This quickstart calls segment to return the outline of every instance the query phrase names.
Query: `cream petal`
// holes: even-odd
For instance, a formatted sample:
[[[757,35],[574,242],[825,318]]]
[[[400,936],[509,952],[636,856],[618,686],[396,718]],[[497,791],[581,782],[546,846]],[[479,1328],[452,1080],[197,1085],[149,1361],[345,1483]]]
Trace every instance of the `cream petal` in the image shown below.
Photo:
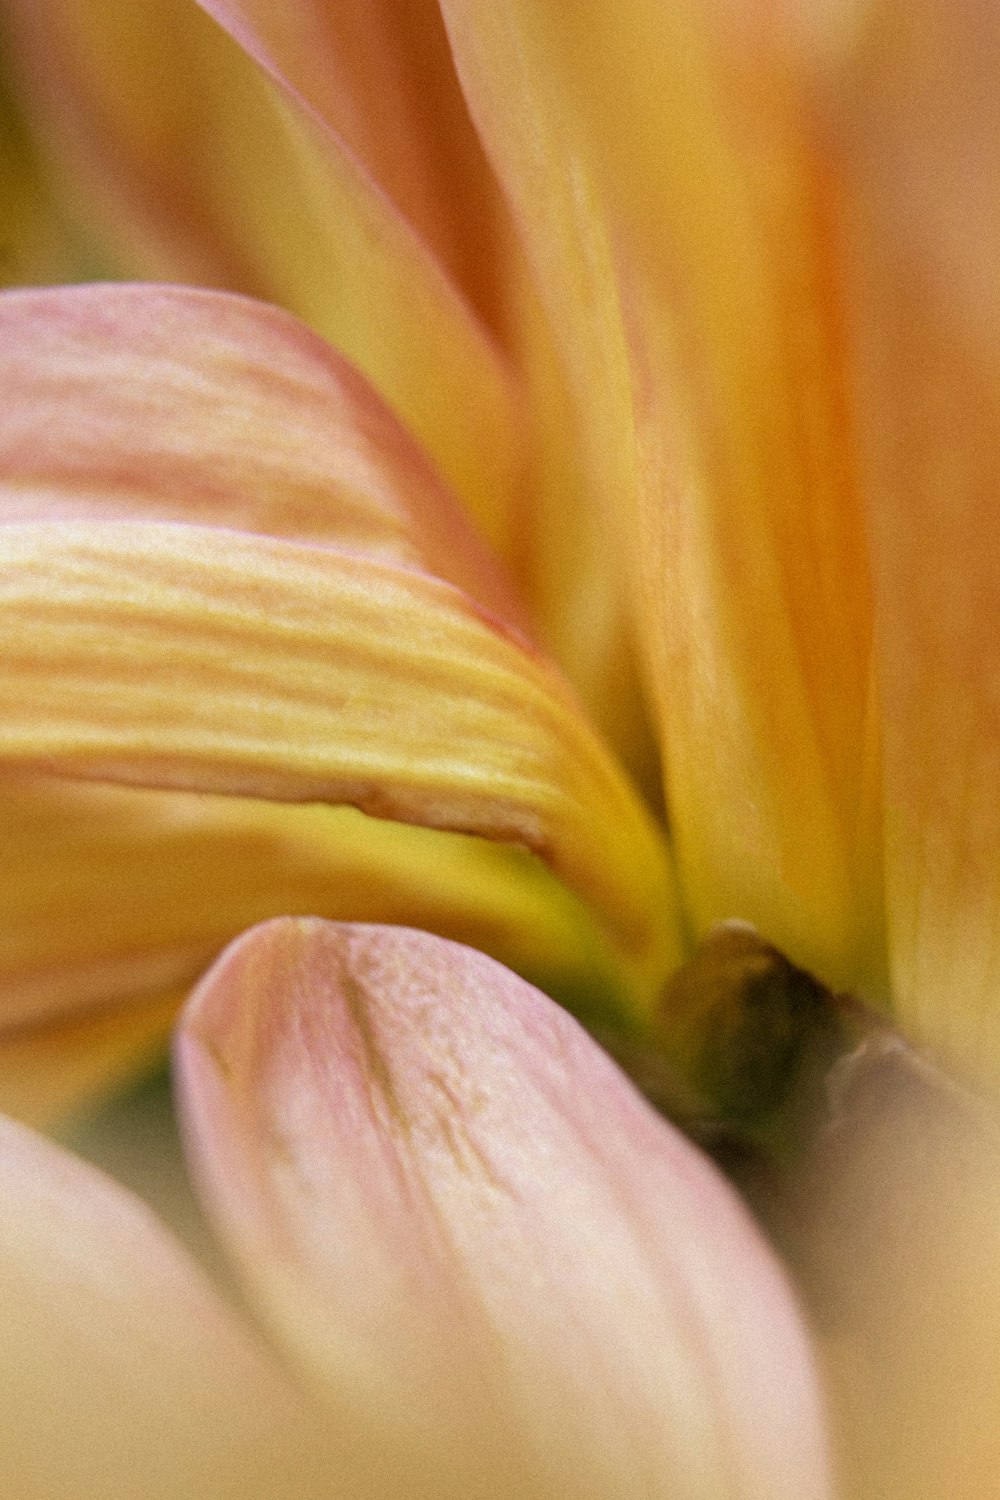
[[[325,1493],[317,1484],[318,1431],[307,1407],[196,1267],[144,1206],[101,1174],[21,1126],[0,1119],[0,1282],[3,1358],[0,1374],[0,1490],[21,1500],[102,1500],[115,1493],[141,1500],[185,1500],[189,1497],[305,1496]]]
[[[1000,1403],[1000,1301],[996,1272],[1000,1247],[1000,1119],[980,1098],[966,1094],[896,1036],[872,1036],[840,1062],[830,1081],[831,1119],[799,1156],[777,1225],[818,1331],[832,1428],[837,1434],[842,1492],[853,1500],[984,1500],[1000,1491],[1000,1434],[995,1417]]]
[[[356,1436],[359,1470],[377,1462],[390,1492],[413,1496],[651,1496],[814,1500],[828,1493],[814,1382],[801,1328],[777,1266],[730,1191],[684,1139],[654,1114],[584,1032],[548,999],[477,952],[412,931],[285,920],[245,935],[204,980],[185,1017],[179,1043],[184,1115],[208,1202],[239,1258],[252,1293],[318,1391]]]

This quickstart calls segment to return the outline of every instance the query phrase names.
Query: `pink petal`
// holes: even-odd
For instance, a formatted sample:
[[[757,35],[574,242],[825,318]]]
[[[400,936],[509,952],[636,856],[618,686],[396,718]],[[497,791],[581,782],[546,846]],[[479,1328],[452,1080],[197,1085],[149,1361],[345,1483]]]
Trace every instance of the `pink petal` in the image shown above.
[[[5,392],[0,441],[0,521],[65,518],[187,521],[342,548],[378,559],[425,568],[459,586],[502,619],[525,629],[523,612],[497,565],[418,446],[359,373],[305,326],[276,308],[226,294],[165,285],[99,285],[8,293],[0,298],[0,386]]]
[[[209,1204],[240,1259],[252,1293],[290,1352],[356,1435],[359,1456],[378,1454],[385,1475],[406,1475],[406,1495],[697,1496],[813,1500],[827,1493],[814,1380],[801,1328],[777,1267],[730,1191],[686,1141],[654,1114],[584,1032],[548,999],[479,953],[410,930],[287,921],[257,929],[230,948],[191,1001],[178,1046],[187,1124]]]
[[[5,19],[34,124],[79,197],[96,200],[124,246],[125,262],[154,277],[230,287],[287,306],[344,352],[375,384],[421,441],[493,540],[518,542],[516,494],[521,458],[517,398],[504,360],[446,271],[349,147],[296,90],[263,69],[189,0],[6,0]]]
[[[521,634],[519,608],[499,570],[421,453],[363,380],[307,329],[277,310],[218,293],[156,287],[96,286],[0,297],[0,383],[11,392],[0,440],[0,637],[0,701],[5,705],[0,762],[129,784],[299,801],[343,801],[385,818],[517,842],[535,851],[592,904],[616,908],[602,914],[648,1002],[680,950],[676,912],[662,837],[561,680]]]

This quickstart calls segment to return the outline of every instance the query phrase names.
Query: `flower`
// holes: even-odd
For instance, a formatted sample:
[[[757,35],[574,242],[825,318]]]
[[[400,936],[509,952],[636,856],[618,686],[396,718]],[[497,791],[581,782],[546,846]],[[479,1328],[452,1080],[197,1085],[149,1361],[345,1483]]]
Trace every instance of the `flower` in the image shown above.
[[[161,0],[155,13],[113,0],[9,4],[13,35],[49,141],[125,230],[121,257],[203,289],[142,285],[11,292],[0,306],[2,549],[1,753],[10,837],[6,977],[13,1055],[36,1066],[30,1102],[41,1111],[127,1068],[165,1028],[182,991],[240,928],[281,911],[410,923],[494,954],[609,1031],[673,1048],[670,975],[716,922],[738,918],[824,982],[883,1005],[960,1074],[995,1086],[996,696],[986,639],[999,585],[991,539],[995,370],[975,315],[992,318],[992,172],[943,173],[953,160],[990,160],[994,120],[961,100],[996,44],[981,8],[889,0],[799,8],[717,0],[631,0],[623,16],[592,0],[568,8],[535,0],[350,3]],[[656,812],[655,757],[661,756],[665,819]]]
[[[525,874],[519,917],[491,912],[481,889],[457,917],[454,889],[414,910],[412,886],[451,861],[441,838],[414,857],[408,892],[328,915],[396,916],[470,939],[564,994],[596,971],[604,1001],[644,1013],[686,943],[720,919],[747,918],[793,959],[836,986],[891,1006],[903,1025],[965,1074],[992,1078],[992,725],[989,659],[980,633],[992,615],[986,435],[992,430],[990,346],[974,334],[973,306],[989,305],[975,225],[988,226],[993,178],[940,164],[969,149],[985,160],[993,117],[963,107],[992,40],[987,19],[926,0],[918,9],[829,5],[810,18],[776,7],[633,1],[625,21],[594,5],[8,4],[41,130],[108,209],[135,263],[284,303],[354,361],[427,453],[514,575],[532,633],[563,667],[602,733],[640,776],[651,765],[641,681],[661,750],[679,899],[673,895],[662,836],[619,788],[603,807],[551,756],[545,785],[576,800],[572,855],[535,808],[488,827],[454,803],[458,779],[499,773],[471,746],[446,787],[402,807],[395,792],[334,785],[327,767],[198,769],[165,742],[100,749],[10,733],[8,759],[61,772],[257,797],[255,810],[276,829],[276,795],[364,800],[378,811],[517,839],[544,855],[597,918],[576,966],[568,956],[590,919]],[[23,302],[24,339],[51,322],[50,373],[32,367],[56,404],[5,463],[22,497],[31,483],[63,515],[181,520],[196,488],[228,505],[262,483],[259,464],[284,474],[310,515],[231,519],[310,541],[322,503],[310,464],[314,432],[262,417],[275,380],[288,378],[293,334],[270,315],[176,294],[180,344],[155,416],[193,434],[185,474],[168,458],[122,485],[109,458],[42,441],[101,384],[101,420],[133,460],[144,425],[120,324],[139,317],[140,293],[76,293],[80,386],[74,401],[58,371],[57,309],[70,303]],[[107,998],[136,989],[129,962],[157,963],[166,984],[187,982],[205,955],[254,916],[313,907],[313,891],[235,901],[223,921],[190,922],[187,966],[163,955],[175,940],[143,929],[168,892],[114,899],[135,914],[83,955],[56,957],[64,913],[9,968],[35,976],[40,954],[68,980],[63,991]],[[208,355],[236,361],[254,425],[249,453],[238,416],[191,409],[228,376]],[[213,911],[227,903],[207,872],[223,836],[188,822]],[[487,565],[449,577],[500,618],[519,623],[483,582]],[[136,832],[133,890],[147,810],[80,813]],[[152,309],[136,333],[135,359],[158,358]],[[511,707],[524,733],[542,735],[539,700]],[[414,539],[423,567],[440,577],[443,554]],[[325,483],[353,483],[327,445]],[[25,844],[38,849],[42,812],[26,813]],[[92,688],[120,626],[105,625]],[[390,482],[404,511],[411,480],[397,467]],[[485,683],[452,684],[471,703]],[[198,471],[199,443],[219,468]]]
[[[271,1354],[146,1210],[84,1164],[10,1121],[0,1125],[0,1281],[6,1293],[4,1402],[0,1403],[0,1479],[9,1495],[275,1496],[446,1497],[662,1495],[819,1500],[828,1493],[813,1374],[802,1331],[779,1269],[731,1191],[683,1137],[657,1117],[578,1025],[543,995],[476,951],[407,929],[341,926],[299,918],[257,928],[228,951],[194,996],[178,1039],[184,1110],[208,1202],[281,1358]]]

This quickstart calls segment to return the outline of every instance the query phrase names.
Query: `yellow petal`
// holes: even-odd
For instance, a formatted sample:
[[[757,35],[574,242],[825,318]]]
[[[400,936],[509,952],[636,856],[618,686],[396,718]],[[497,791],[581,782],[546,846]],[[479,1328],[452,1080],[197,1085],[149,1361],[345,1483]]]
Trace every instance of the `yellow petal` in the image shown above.
[[[493,540],[508,544],[516,524],[513,498],[521,442],[509,374],[489,337],[432,254],[342,141],[298,95],[269,78],[213,21],[187,0],[157,0],[138,9],[127,0],[29,1],[13,5],[24,92],[31,96],[38,130],[51,141],[55,155],[105,203],[122,238],[133,243],[137,263],[158,275],[244,290],[291,308],[348,355],[369,376],[419,439]]]
[[[678,952],[664,852],[651,820],[551,668],[477,612],[456,589],[416,572],[318,548],[175,523],[54,522],[0,527],[0,756],[7,764],[130,784],[304,801],[345,802],[376,815],[515,842],[542,855],[561,878],[594,906],[646,985],[658,983]]]
[[[634,0],[622,7],[445,0],[458,54],[485,133],[540,226],[539,264],[574,266],[576,325],[587,316],[586,283],[592,286],[590,322],[604,333],[604,362],[584,369],[614,419],[619,449],[632,442],[638,481],[615,490],[638,570],[637,607],[666,755],[666,787],[684,888],[698,930],[729,916],[746,916],[789,952],[840,983],[871,978],[879,939],[878,867],[871,828],[870,625],[862,518],[849,447],[841,321],[829,260],[834,208],[823,162],[810,137],[808,116],[781,68],[760,44],[769,22],[737,29],[727,7]]]
[[[725,1183],[682,1137],[657,1116],[569,1016],[485,956],[424,934],[394,929],[283,921],[246,935],[205,979],[186,1016],[179,1047],[184,1114],[210,1207],[241,1264],[251,1292],[294,1362],[350,1432],[360,1474],[378,1466],[386,1493],[446,1500],[545,1500],[643,1495],[673,1500],[818,1500],[828,1493],[813,1376],[802,1331],[777,1267]]]
[[[123,1008],[104,1009],[44,1025],[27,1025],[12,1031],[0,1031],[0,1112],[37,1127],[50,1129],[71,1117],[96,1097],[151,1065],[166,1049],[167,1038],[184,994],[175,992],[154,1000]],[[0,909],[6,910],[0,897]]]
[[[531,268],[533,286],[519,289],[520,352],[532,400],[540,452],[532,476],[530,556],[527,571],[547,643],[567,671],[601,728],[625,757],[639,762],[644,754],[635,643],[628,605],[636,475],[628,353],[614,268],[610,228],[558,70],[537,43],[536,7],[446,0],[442,8],[471,111],[505,191]]]
[[[591,914],[529,853],[484,840],[367,818],[353,809],[281,804],[243,798],[158,792],[57,779],[5,777],[0,785],[5,855],[0,872],[0,1028],[0,1057],[0,1098],[9,1112],[46,1111],[60,1103],[64,1038],[85,1053],[101,1048],[128,1063],[166,1005],[148,998],[167,985],[189,987],[228,940],[255,922],[286,913],[406,923],[462,940],[492,953],[580,1011],[605,1014],[627,1008],[630,974]],[[93,1016],[60,1019],[85,1007]],[[136,1001],[135,1017],[122,1006]]]
[[[0,1411],[0,1491],[19,1500],[103,1500],[112,1495],[161,1500],[195,1496],[297,1497],[330,1492],[316,1484],[317,1437],[303,1403],[254,1338],[145,1207],[93,1169],[19,1126],[0,1119],[0,1280],[4,1309],[4,1354]]]
[[[559,679],[500,621],[519,622],[518,603],[419,452],[356,374],[288,315],[229,296],[155,287],[98,287],[8,296],[0,302],[0,379],[9,393],[0,445],[0,532],[13,547],[29,542],[21,582],[34,597],[42,656],[9,660],[9,689],[24,710],[43,699],[46,672],[89,675],[105,724],[51,721],[47,748],[7,739],[9,761],[41,756],[38,769],[200,789],[195,797],[7,778],[3,787],[9,858],[0,877],[2,1021],[22,1025],[79,1005],[106,1006],[191,982],[224,942],[249,923],[285,911],[409,921],[478,944],[584,1010],[616,1008],[652,991],[677,949],[674,909],[659,836],[583,723]],[[593,915],[526,852],[322,809],[264,803],[260,791],[294,800],[340,794],[296,769],[295,723],[324,760],[342,730],[354,744],[340,768],[340,792],[384,814],[527,842],[562,870],[571,844],[584,840],[594,872],[605,863],[600,820],[607,815],[620,837],[619,872],[645,912],[629,935],[611,913]],[[122,698],[146,680],[158,653],[176,730],[216,740],[200,770],[151,744],[167,726],[158,708],[144,730]],[[185,575],[206,546],[229,604],[190,592]],[[216,757],[231,734],[262,751],[269,763],[224,769]],[[559,766],[565,751],[606,808],[579,805]],[[110,762],[92,736],[130,727]],[[142,579],[142,555],[165,584],[164,563],[182,591]],[[116,631],[107,610],[123,625],[118,688],[111,665]],[[432,779],[402,791],[421,753]],[[243,681],[235,696],[214,673],[211,658]],[[448,664],[448,640],[485,658]],[[491,610],[488,616],[430,573],[460,585]],[[206,797],[205,789],[254,791],[258,798]],[[51,611],[61,574],[65,586],[55,635]],[[252,631],[273,637],[256,664]],[[549,724],[514,726],[540,706]],[[386,726],[398,742],[380,771]],[[496,730],[489,763],[473,763]],[[391,596],[403,608],[392,638]]]
[[[263,0],[201,0],[202,5],[264,66],[281,77],[333,128],[418,232],[487,321],[500,318],[501,209],[496,187],[461,95],[436,0],[340,0],[335,6],[312,0],[274,6]]]

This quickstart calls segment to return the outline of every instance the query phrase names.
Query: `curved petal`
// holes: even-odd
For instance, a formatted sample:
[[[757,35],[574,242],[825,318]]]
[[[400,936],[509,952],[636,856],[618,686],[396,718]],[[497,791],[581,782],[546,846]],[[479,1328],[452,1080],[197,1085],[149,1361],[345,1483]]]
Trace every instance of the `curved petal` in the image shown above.
[[[0,437],[0,521],[73,518],[188,521],[343,548],[381,560],[423,568],[454,583],[510,625],[527,628],[519,604],[488,552],[413,440],[357,372],[296,320],[272,307],[229,295],[176,287],[103,284],[0,296],[0,384],[6,393]]]
[[[830,261],[831,225],[837,216],[828,171],[810,136],[808,112],[762,41],[772,24],[757,5],[745,33],[730,21],[731,6],[632,0],[622,6],[442,0],[472,109],[535,253],[549,295],[566,309],[563,322],[594,349],[588,364],[603,371],[597,391],[620,452],[631,452],[632,474],[611,493],[624,510],[636,574],[637,610],[666,756],[666,788],[685,894],[699,932],[723,917],[745,916],[795,957],[839,983],[876,979],[880,935],[870,715],[870,612],[862,516],[849,441],[840,309]]]
[[[406,923],[473,943],[526,975],[582,1014],[618,1019],[628,1006],[628,975],[591,914],[532,855],[489,841],[367,818],[353,809],[281,804],[229,796],[159,792],[50,778],[5,778],[0,784],[4,839],[0,881],[0,1098],[15,1115],[58,1105],[67,1087],[92,1075],[88,1059],[96,1047],[109,1063],[140,1060],[135,1050],[158,1015],[166,1025],[170,1008],[150,997],[171,984],[181,997],[225,943],[256,922],[286,913]],[[86,1008],[94,1014],[72,1020],[66,1013]],[[134,1016],[122,1003],[135,1002]]]
[[[190,1003],[179,1043],[187,1123],[210,1203],[240,1257],[252,1291],[314,1383],[410,1496],[728,1497],[811,1500],[827,1494],[813,1380],[803,1336],[776,1266],[728,1189],[686,1141],[658,1118],[577,1025],[547,999],[478,953],[411,931],[287,921],[256,930],[230,949]]]
[[[436,0],[338,0],[336,5],[310,0],[275,6],[259,0],[199,0],[202,5],[271,73],[282,77],[345,142],[488,319],[497,317],[501,217],[495,183],[474,131],[458,84]]]
[[[364,371],[420,440],[493,540],[507,543],[516,532],[515,499],[521,439],[510,375],[489,338],[437,261],[348,148],[298,95],[267,76],[211,19],[186,0],[156,0],[137,8],[127,0],[11,0],[24,90],[32,101],[39,131],[49,136],[56,156],[106,200],[121,237],[153,244],[135,249],[138,263],[159,276],[224,286],[275,301],[300,315]]]
[[[4,736],[8,760],[37,756],[39,768],[231,793],[240,789],[302,800],[324,790],[294,773],[293,678],[300,726],[325,757],[341,729],[354,739],[354,765],[340,791],[384,815],[515,838],[562,862],[564,811],[576,772],[542,764],[568,726],[576,759],[619,833],[619,868],[645,908],[648,931],[608,945],[584,910],[522,856],[384,826],[378,830],[320,811],[213,798],[170,799],[5,782],[12,852],[0,966],[6,1021],[36,1019],[65,1004],[101,1004],[186,983],[241,926],[284,911],[408,920],[477,943],[584,1007],[634,986],[649,994],[676,950],[663,852],[644,813],[585,729],[563,688],[525,645],[426,574],[449,578],[514,626],[521,620],[516,600],[417,449],[355,373],[286,314],[229,296],[158,287],[93,287],[0,298],[0,378],[9,393],[0,436],[0,543],[21,553],[20,573],[9,554],[7,629],[16,630],[14,594],[35,618],[36,655],[10,654],[8,687],[29,717],[48,670],[61,679],[56,698],[73,714],[66,673],[88,675],[113,739],[125,731],[114,765],[96,749],[97,726],[54,721],[30,751],[11,721]],[[247,749],[269,720],[271,772],[182,769],[149,719],[136,738],[138,702],[122,720],[122,694],[151,683],[155,655],[182,738],[208,713],[219,752],[232,727]],[[420,757],[420,739],[462,801],[458,807],[436,771],[417,798],[396,796]],[[491,751],[478,770],[440,710],[457,692],[474,742]],[[464,638],[482,658],[479,688],[452,675],[446,656]],[[599,806],[569,816],[603,867]],[[539,772],[550,784],[552,808],[509,817],[502,803],[536,799]],[[189,591],[200,554],[230,602]],[[212,672],[219,649],[244,682],[235,699]],[[509,715],[540,710],[551,724],[523,735]],[[253,664],[251,614],[274,639]],[[377,768],[391,722],[396,721],[395,769]],[[319,653],[340,681],[323,686],[307,662]],[[409,599],[393,646],[390,598]],[[131,685],[112,683],[114,652]],[[182,587],[162,591],[165,565]],[[266,705],[268,674],[280,700]]]
[[[654,825],[553,670],[473,609],[463,595],[427,575],[334,551],[206,528],[164,523],[56,522],[0,526],[0,757],[7,765],[130,784],[298,801],[344,802],[377,816],[516,842],[542,855],[557,874],[589,901],[635,967],[637,991],[649,999],[679,952],[666,855]]]
[[[114,1493],[140,1500],[179,1500],[183,1496],[294,1496],[327,1493],[315,1483],[317,1442],[304,1405],[198,1270],[141,1204],[93,1169],[10,1121],[0,1120],[0,1289],[2,1293],[3,1359],[0,1381],[0,1489],[22,1500],[100,1500]]]

